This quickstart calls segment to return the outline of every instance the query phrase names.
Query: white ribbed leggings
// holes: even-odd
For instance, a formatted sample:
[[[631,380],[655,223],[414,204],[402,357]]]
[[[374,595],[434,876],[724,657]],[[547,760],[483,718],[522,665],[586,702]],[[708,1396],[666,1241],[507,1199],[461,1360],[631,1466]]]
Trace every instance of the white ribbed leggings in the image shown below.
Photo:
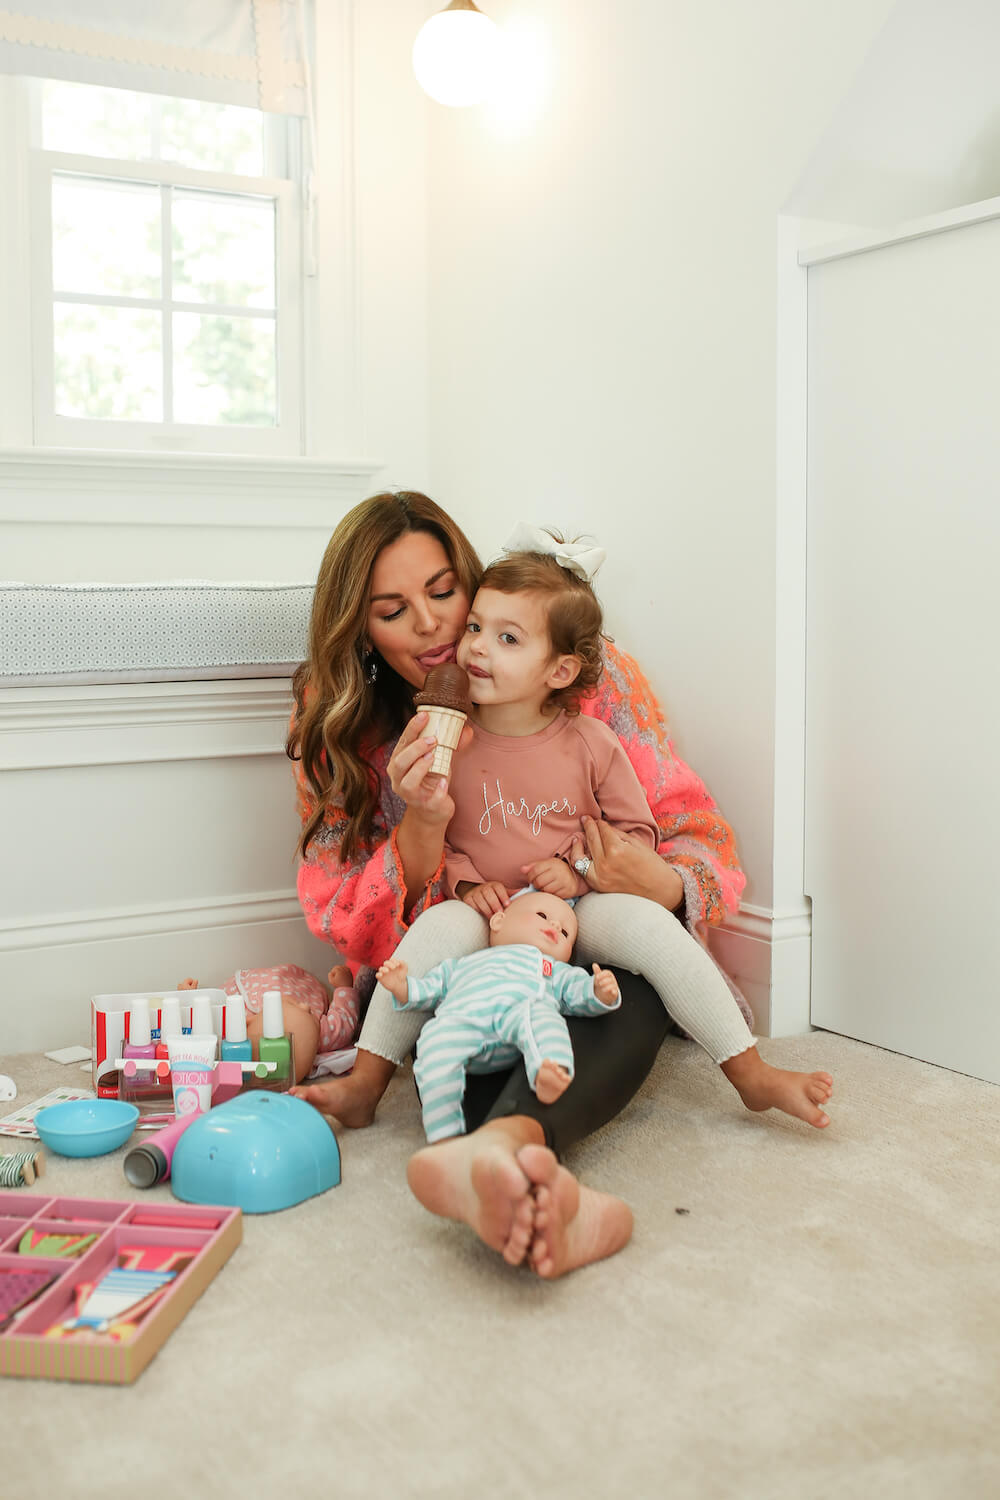
[[[645,898],[617,893],[591,893],[578,900],[575,911],[580,926],[573,960],[589,970],[593,962],[642,974],[654,988],[673,1020],[705,1049],[717,1064],[747,1050],[755,1041],[723,977],[701,945],[671,913]],[[414,977],[421,977],[444,959],[459,959],[488,945],[488,922],[466,903],[450,899],[429,908],[416,919],[395,950]],[[400,1065],[411,1052],[428,1013],[395,1010],[389,992],[376,985],[358,1041],[359,1047]]]

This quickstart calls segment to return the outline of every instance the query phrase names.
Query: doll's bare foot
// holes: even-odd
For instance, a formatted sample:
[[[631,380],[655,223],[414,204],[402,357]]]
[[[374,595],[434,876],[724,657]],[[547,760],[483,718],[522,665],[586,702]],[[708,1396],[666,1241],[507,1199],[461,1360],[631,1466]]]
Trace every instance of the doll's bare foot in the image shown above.
[[[567,1272],[616,1253],[628,1243],[633,1230],[633,1214],[621,1199],[580,1185],[547,1147],[529,1145],[518,1152],[518,1163],[534,1185],[535,1210],[534,1231],[528,1258],[534,1271],[543,1279],[553,1279]]]
[[[178,991],[185,990],[196,990],[199,986],[199,981],[194,978],[185,978],[177,983],[176,988]]]
[[[534,1083],[534,1091],[541,1104],[551,1104],[561,1096],[572,1081],[569,1073],[563,1067],[546,1058],[539,1066]]]
[[[831,1098],[834,1080],[827,1072],[801,1073],[776,1068],[761,1060],[756,1047],[752,1047],[721,1064],[722,1071],[737,1090],[747,1108],[756,1112],[777,1108],[818,1128],[825,1128],[831,1121],[821,1106]]]
[[[299,1085],[289,1091],[348,1128],[364,1128],[373,1122],[377,1106],[395,1070],[396,1064],[359,1048],[354,1068],[349,1075],[324,1079],[316,1083]]]
[[[541,1137],[541,1127],[526,1117],[509,1117],[490,1121],[471,1134],[453,1138],[422,1149],[411,1158],[407,1171],[409,1186],[420,1203],[432,1213],[466,1223],[488,1247],[499,1252],[509,1265],[522,1264],[533,1241],[535,1206],[528,1177],[518,1164],[517,1151],[529,1140]]]

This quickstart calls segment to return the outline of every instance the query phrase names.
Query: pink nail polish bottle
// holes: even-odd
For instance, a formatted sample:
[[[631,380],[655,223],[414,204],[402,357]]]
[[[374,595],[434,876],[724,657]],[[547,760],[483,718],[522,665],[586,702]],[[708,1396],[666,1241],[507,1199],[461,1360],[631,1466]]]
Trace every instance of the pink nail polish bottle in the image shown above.
[[[129,1011],[129,1039],[122,1048],[123,1058],[148,1059],[155,1059],[156,1049],[152,1039],[149,1005],[147,997],[136,997],[131,1001]]]

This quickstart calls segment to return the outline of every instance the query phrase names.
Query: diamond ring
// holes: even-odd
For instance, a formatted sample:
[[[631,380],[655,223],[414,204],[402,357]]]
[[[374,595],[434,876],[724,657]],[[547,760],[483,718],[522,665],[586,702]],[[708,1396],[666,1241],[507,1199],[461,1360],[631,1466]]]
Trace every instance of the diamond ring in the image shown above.
[[[586,855],[574,861],[574,868],[585,880],[592,863],[592,859]]]

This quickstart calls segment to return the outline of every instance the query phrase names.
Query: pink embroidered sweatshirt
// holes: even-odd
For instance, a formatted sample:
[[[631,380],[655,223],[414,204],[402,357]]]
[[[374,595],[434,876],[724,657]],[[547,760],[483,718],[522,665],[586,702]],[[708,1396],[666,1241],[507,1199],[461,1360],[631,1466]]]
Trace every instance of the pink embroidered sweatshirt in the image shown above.
[[[660,706],[634,660],[608,642],[605,647],[606,670],[595,696],[584,703],[583,713],[606,724],[618,738],[641,783],[659,833],[658,851],[681,875],[685,892],[684,920],[689,929],[721,923],[726,911],[736,911],[744,882],[731,827],[723,819],[702,781],[674,754]],[[410,924],[402,917],[405,898],[395,834],[406,807],[393,792],[386,772],[393,742],[380,746],[370,759],[379,790],[373,833],[365,853],[349,865],[340,861],[340,846],[347,820],[343,807],[332,800],[300,866],[297,879],[298,895],[310,931],[335,947],[352,966],[376,967],[391,954]],[[416,901],[409,920],[447,896],[443,861]],[[294,762],[299,810],[303,823],[311,816],[316,801],[300,762]]]
[[[658,845],[658,831],[643,790],[621,742],[604,723],[584,715],[572,717],[561,714],[540,732],[525,737],[496,736],[475,724],[472,744],[454,759],[450,788],[456,811],[446,831],[445,882],[448,894],[456,897],[458,883],[497,880],[513,890],[527,883],[522,867],[537,859],[568,856],[574,836],[582,834],[582,818],[586,815],[641,838],[651,849]]]

